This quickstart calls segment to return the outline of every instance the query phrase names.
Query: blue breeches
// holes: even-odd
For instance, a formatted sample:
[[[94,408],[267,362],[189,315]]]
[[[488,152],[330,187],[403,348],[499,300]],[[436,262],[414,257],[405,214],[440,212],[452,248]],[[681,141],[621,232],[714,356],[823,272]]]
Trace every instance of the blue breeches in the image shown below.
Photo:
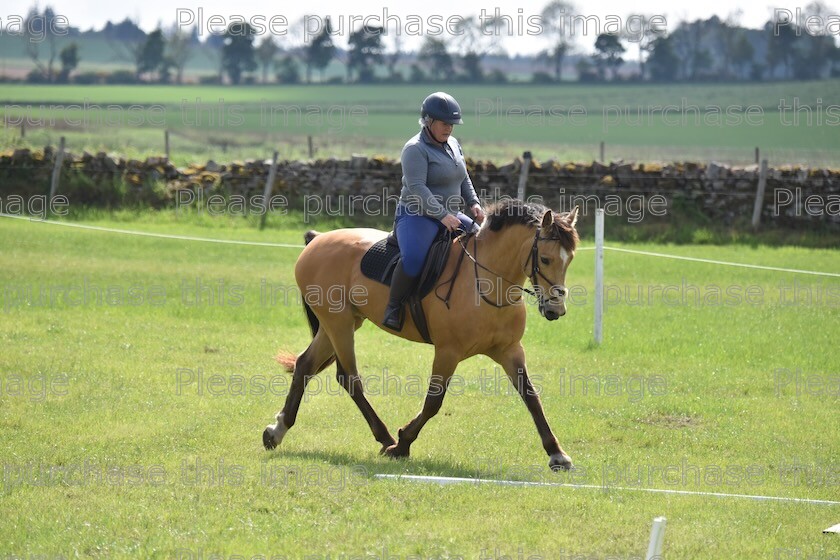
[[[403,270],[407,275],[415,277],[420,274],[430,247],[440,231],[445,228],[439,220],[430,217],[408,214],[397,210],[394,227],[401,253]],[[466,231],[472,231],[474,224],[473,220],[459,211],[457,216]]]

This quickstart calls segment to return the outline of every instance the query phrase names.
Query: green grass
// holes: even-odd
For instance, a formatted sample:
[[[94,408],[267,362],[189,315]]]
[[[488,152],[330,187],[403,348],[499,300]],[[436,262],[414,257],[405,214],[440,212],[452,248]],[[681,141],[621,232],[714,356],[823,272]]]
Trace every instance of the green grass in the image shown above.
[[[656,85],[462,86],[448,88],[462,103],[466,123],[456,131],[469,157],[506,161],[529,149],[537,159],[590,160],[598,158],[600,141],[606,142],[606,159],[661,161],[689,159],[752,163],[756,146],[773,164],[796,163],[833,166],[840,160],[840,145],[833,130],[840,121],[840,80],[799,83]],[[73,149],[101,149],[159,154],[163,151],[162,128],[173,129],[173,159],[179,162],[213,159],[266,157],[276,148],[287,158],[309,158],[306,138],[313,135],[318,157],[346,157],[353,153],[398,155],[401,146],[414,130],[419,103],[434,85],[224,87],[220,86],[43,86],[0,84],[1,109],[12,130],[5,130],[4,145],[55,143],[60,135],[68,136]],[[16,124],[27,119],[32,123],[25,141],[16,140]],[[95,107],[86,109],[67,107],[86,103]],[[780,113],[782,103],[790,108]]]
[[[781,98],[792,99],[795,95],[802,104],[816,104],[817,99],[822,99],[823,107],[840,102],[840,79],[807,82],[773,82],[738,84],[612,84],[590,85],[584,84],[542,85],[515,84],[507,85],[453,85],[451,90],[469,110],[464,111],[465,117],[484,107],[478,100],[498,101],[503,108],[525,105],[549,106],[554,105],[579,105],[592,112],[613,104],[634,106],[663,105],[686,98],[687,104],[710,105],[757,105],[769,110],[777,108]],[[138,85],[108,86],[2,84],[0,99],[5,103],[16,101],[37,104],[87,101],[91,103],[144,104],[180,104],[183,99],[194,102],[197,97],[208,103],[215,103],[221,99],[227,102],[288,104],[303,103],[321,106],[336,104],[365,106],[375,113],[400,113],[419,110],[418,90],[426,91],[427,85],[373,85],[259,86],[255,87]]]
[[[296,425],[276,452],[262,450],[260,431],[281,406],[288,378],[271,359],[278,348],[301,351],[310,337],[298,305],[261,302],[260,285],[290,286],[297,250],[143,238],[8,219],[0,220],[0,281],[3,287],[0,328],[0,429],[3,451],[0,553],[19,556],[172,557],[180,553],[302,558],[419,557],[636,557],[644,553],[653,516],[666,515],[665,555],[675,558],[770,558],[795,549],[803,557],[829,558],[840,551],[838,540],[819,531],[837,522],[838,507],[614,491],[480,486],[442,487],[374,480],[373,473],[401,473],[590,483],[837,500],[837,381],[839,279],[716,266],[607,252],[608,301],[603,345],[592,346],[592,251],[580,251],[566,280],[578,295],[565,318],[549,324],[531,307],[525,341],[531,376],[540,387],[548,419],[578,468],[574,475],[551,474],[528,413],[503,380],[494,391],[492,362],[484,358],[471,358],[457,369],[463,389],[448,396],[439,415],[426,426],[407,461],[386,461],[350,398],[335,391],[332,368],[319,377],[323,391],[306,396]],[[391,395],[372,394],[370,400],[393,433],[419,410],[423,399],[407,383],[429,372],[433,349],[401,341],[367,325],[357,335],[359,365],[366,380],[393,376]],[[260,232],[245,220],[202,216],[90,212],[86,222],[100,226],[229,239],[299,243],[303,226],[297,215]],[[837,272],[837,250],[730,246],[617,245],[623,247],[765,265]],[[111,301],[67,301],[58,291],[85,284],[111,291]],[[656,287],[681,286],[687,300],[672,306],[658,298],[637,300],[636,292]],[[694,302],[717,289],[752,290],[755,302]],[[568,387],[573,376],[594,376],[620,393],[613,396]],[[777,385],[773,375],[799,369],[811,385]],[[221,376],[222,386],[179,384],[179,375]],[[686,481],[663,479],[661,470],[671,465]],[[208,287],[197,302],[191,288],[197,281]],[[726,478],[715,478],[715,468],[730,469]],[[241,377],[245,396],[233,390]],[[54,384],[45,391],[38,379]]]

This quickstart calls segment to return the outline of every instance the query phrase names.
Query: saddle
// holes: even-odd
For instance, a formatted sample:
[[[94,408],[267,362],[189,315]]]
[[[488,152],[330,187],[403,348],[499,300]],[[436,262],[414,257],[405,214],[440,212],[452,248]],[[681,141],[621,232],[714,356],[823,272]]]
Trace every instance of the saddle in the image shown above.
[[[435,239],[431,245],[418,280],[412,293],[408,296],[404,305],[408,305],[409,311],[418,330],[426,343],[432,344],[424,311],[420,301],[433,290],[447,262],[452,245],[452,235],[444,229]],[[396,235],[392,231],[388,236],[372,245],[362,258],[360,265],[364,276],[385,285],[390,286],[394,270],[401,257]]]

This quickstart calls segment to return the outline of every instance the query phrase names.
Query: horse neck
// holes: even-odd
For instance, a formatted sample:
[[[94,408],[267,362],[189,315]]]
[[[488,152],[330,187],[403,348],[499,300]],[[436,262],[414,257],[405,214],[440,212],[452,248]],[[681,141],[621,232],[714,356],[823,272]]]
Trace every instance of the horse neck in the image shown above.
[[[535,229],[522,225],[510,225],[499,231],[482,231],[477,238],[478,250],[478,259],[481,264],[508,281],[517,284],[521,284],[527,279],[526,263],[533,241]],[[493,298],[489,293],[487,297]]]

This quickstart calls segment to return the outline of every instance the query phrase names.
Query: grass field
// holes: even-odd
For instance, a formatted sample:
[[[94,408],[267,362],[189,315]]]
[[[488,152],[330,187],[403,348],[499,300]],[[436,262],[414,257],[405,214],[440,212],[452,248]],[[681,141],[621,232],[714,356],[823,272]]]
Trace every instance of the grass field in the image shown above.
[[[840,555],[840,539],[820,532],[838,521],[840,506],[553,487],[435,486],[375,480],[374,473],[429,474],[839,500],[840,474],[838,447],[840,279],[607,253],[605,339],[600,348],[592,344],[593,252],[580,251],[566,279],[576,296],[565,318],[549,324],[531,307],[525,341],[530,370],[556,434],[578,467],[572,474],[551,474],[527,410],[486,358],[468,359],[455,373],[462,381],[418,439],[407,462],[384,460],[351,399],[336,389],[332,368],[320,376],[303,404],[297,423],[276,452],[262,450],[260,431],[281,406],[289,379],[271,359],[280,347],[299,353],[310,340],[303,313],[295,301],[268,301],[260,294],[264,285],[287,294],[297,249],[226,245],[121,235],[0,218],[0,283],[3,287],[0,365],[0,429],[3,453],[0,550],[3,557],[352,558],[642,558],[654,516],[668,517],[664,552],[667,558],[834,558]],[[356,337],[361,373],[372,384],[371,402],[393,433],[420,409],[422,388],[431,364],[432,348],[406,343],[367,325]],[[259,233],[242,219],[195,217],[165,213],[88,214],[89,224],[159,233],[300,244],[304,224],[293,215]],[[837,273],[838,251],[787,247],[616,245],[682,255]],[[654,288],[672,287],[680,300],[664,301]],[[592,223],[580,226],[590,247]]]
[[[840,142],[835,131],[840,123],[840,80],[798,83],[653,85],[472,86],[456,85],[447,88],[462,104],[466,123],[456,131],[469,157],[507,161],[529,149],[537,159],[591,160],[599,157],[599,142],[606,142],[606,159],[661,161],[693,159],[752,164],[755,146],[774,164],[836,165],[840,158]],[[277,148],[286,159],[308,158],[307,136],[314,136],[317,157],[346,157],[353,153],[397,155],[406,138],[414,132],[418,108],[423,97],[440,85],[218,87],[214,86],[41,86],[0,84],[0,107],[7,127],[1,140],[6,145],[44,145],[66,135],[73,150],[112,150],[139,156],[163,152],[163,128],[173,130],[172,158],[179,163],[216,159],[268,157]],[[19,123],[29,122],[26,139],[19,140]]]

